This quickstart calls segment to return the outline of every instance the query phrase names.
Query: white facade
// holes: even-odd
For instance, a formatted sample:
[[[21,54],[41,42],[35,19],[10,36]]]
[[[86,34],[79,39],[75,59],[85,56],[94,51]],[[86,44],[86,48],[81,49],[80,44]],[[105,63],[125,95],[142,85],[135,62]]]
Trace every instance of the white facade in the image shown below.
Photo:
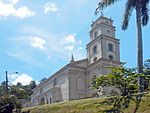
[[[91,89],[91,83],[94,76],[100,76],[108,73],[111,71],[107,68],[110,66],[116,66],[120,64],[120,57],[119,40],[115,38],[115,27],[113,26],[113,22],[112,20],[102,16],[101,15],[91,26],[90,36],[91,40],[87,45],[87,58],[82,60],[76,61],[74,61],[73,56],[71,62],[51,76],[46,81],[35,88],[34,91],[33,95],[31,96],[31,100],[33,104],[33,105],[46,104],[52,103],[55,102],[72,100],[85,98],[92,97],[96,95],[97,91]],[[109,95],[114,87],[108,87],[110,88],[105,87],[104,89],[103,87],[103,94],[105,95]]]

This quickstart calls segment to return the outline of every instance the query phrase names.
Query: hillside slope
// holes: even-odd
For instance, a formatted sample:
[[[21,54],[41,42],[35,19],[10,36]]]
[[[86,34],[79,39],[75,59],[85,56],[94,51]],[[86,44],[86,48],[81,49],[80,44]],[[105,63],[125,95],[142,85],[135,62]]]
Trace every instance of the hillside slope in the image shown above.
[[[101,113],[105,110],[107,109],[111,109],[112,107],[112,105],[107,105],[107,106],[101,103],[106,99],[108,99],[108,97],[106,98],[94,98],[86,99],[71,101],[63,102],[52,104],[44,105],[28,108],[23,109],[23,112],[31,111],[28,113]],[[142,100],[141,102],[138,110],[137,113],[150,113],[150,96],[149,94],[142,96]],[[133,113],[134,110],[136,105],[134,101],[133,100],[130,104],[130,107],[124,110],[124,113]]]

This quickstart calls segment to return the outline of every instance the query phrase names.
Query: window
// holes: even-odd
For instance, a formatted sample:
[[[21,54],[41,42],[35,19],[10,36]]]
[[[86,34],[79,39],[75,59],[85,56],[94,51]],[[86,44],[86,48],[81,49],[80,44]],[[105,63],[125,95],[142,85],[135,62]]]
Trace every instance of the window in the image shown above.
[[[96,56],[93,60],[95,63],[97,59],[97,58]]]
[[[107,30],[107,33],[110,33],[110,30]]]
[[[109,55],[109,59],[112,60],[113,60],[113,56],[111,55]]]
[[[93,48],[93,54],[96,54],[97,50],[97,46],[95,45]]]
[[[108,24],[110,22],[106,21],[104,21]]]
[[[55,77],[54,82],[54,86],[58,85],[57,84],[57,79]]]
[[[96,38],[98,36],[98,32],[96,31],[94,34],[94,38]]]
[[[113,45],[112,44],[108,44],[108,51],[111,51],[112,53],[113,49]]]

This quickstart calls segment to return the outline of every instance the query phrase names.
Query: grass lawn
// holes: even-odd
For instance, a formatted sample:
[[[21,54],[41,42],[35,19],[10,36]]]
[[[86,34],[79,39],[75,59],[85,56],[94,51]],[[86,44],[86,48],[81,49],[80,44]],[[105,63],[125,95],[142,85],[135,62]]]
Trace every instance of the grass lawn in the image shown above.
[[[108,105],[100,104],[105,101],[104,100],[109,98],[110,97],[107,97],[103,98],[94,98],[86,99],[71,101],[57,103],[44,105],[33,107],[28,108],[24,108],[22,111],[24,112],[29,110],[30,112],[31,113],[103,113],[104,109],[105,110],[111,109],[113,105]],[[138,109],[137,113],[150,113],[150,94],[145,94],[142,98],[142,100]],[[129,108],[126,108],[124,111],[123,109],[124,113],[133,113],[134,110],[136,105],[134,101],[131,101]]]

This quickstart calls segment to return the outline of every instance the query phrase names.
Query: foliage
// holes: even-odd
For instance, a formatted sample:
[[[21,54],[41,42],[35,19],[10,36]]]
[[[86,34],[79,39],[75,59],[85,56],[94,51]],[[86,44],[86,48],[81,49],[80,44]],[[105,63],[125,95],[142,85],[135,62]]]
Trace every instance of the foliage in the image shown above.
[[[28,108],[24,108],[22,111],[22,113],[105,113],[102,111],[113,111],[113,109],[111,110],[109,109],[113,108],[114,98],[116,97],[111,97],[112,99],[111,99],[112,101],[108,103],[103,103],[107,100],[110,100],[110,97],[104,97],[102,98],[93,98],[85,99],[70,101],[63,102],[50,104],[38,106]],[[137,112],[138,113],[149,113],[150,109],[150,96],[149,94],[145,94],[147,95],[144,95],[141,101],[141,103]],[[123,112],[126,113],[132,113],[134,110],[136,106],[135,100],[134,102],[135,96],[130,103],[128,108],[124,109]],[[118,113],[116,112],[106,112],[109,113]]]
[[[144,64],[144,74],[146,75],[145,84],[144,84],[147,90],[149,88],[150,91],[150,59],[149,59],[145,61]]]
[[[139,77],[145,79],[147,79],[147,75],[146,77],[145,75],[136,73],[134,69],[128,69],[121,66],[119,67],[110,67],[111,71],[110,73],[106,75],[100,76],[95,77],[93,81],[93,87],[97,89],[101,86],[101,87],[108,86],[112,86],[117,89],[121,92],[121,96],[119,96],[115,98],[114,97],[109,99],[110,100],[105,101],[105,103],[113,103],[113,107],[114,108],[110,110],[115,110],[119,112],[121,112],[121,110],[129,107],[129,103],[133,100],[134,93],[135,95],[137,91],[138,93],[138,79]],[[141,103],[142,94],[137,94],[136,97],[136,99],[134,99],[136,104],[135,111],[137,111],[139,107],[140,101]],[[113,98],[113,102],[112,101]]]
[[[27,85],[23,86],[19,81],[16,85],[13,85],[9,86],[9,90],[8,93],[9,95],[13,95],[17,97],[19,99],[25,99],[30,98],[31,94],[32,96],[33,90],[36,86],[37,86],[35,81],[31,81],[29,85]],[[6,85],[5,87],[5,82],[2,82],[0,86],[0,96],[6,95],[4,94],[6,93],[5,90]]]
[[[13,109],[20,110],[21,108],[21,103],[20,102],[15,96],[11,95],[7,95],[0,97],[0,113],[12,113],[13,111]]]
[[[12,113],[12,112],[15,108],[16,113],[20,113],[22,111],[20,111],[22,107],[21,102],[23,99],[27,99],[31,97],[29,96],[33,93],[33,89],[36,87],[36,83],[35,81],[31,81],[29,85],[27,85],[23,86],[19,81],[17,84],[18,85],[13,85],[9,86],[9,89],[7,95],[5,89],[6,89],[5,86],[6,88],[5,82],[2,82],[0,86],[0,113]]]
[[[98,89],[100,85],[101,86],[103,87],[106,86],[113,86],[118,89],[119,89],[119,90],[123,96],[129,94],[137,92],[138,88],[137,79],[140,75],[141,77],[144,75],[140,74],[138,74],[133,70],[135,69],[129,69],[121,67],[110,67],[111,71],[112,72],[108,74],[103,76],[99,76],[94,79],[93,83],[93,87]]]
[[[28,97],[27,94],[27,92],[22,88],[16,87],[18,86],[13,85],[13,87],[12,85],[9,93],[14,95],[15,96],[19,99],[23,99]]]
[[[144,64],[144,74],[146,75],[150,75],[150,59],[149,59],[145,61]]]

